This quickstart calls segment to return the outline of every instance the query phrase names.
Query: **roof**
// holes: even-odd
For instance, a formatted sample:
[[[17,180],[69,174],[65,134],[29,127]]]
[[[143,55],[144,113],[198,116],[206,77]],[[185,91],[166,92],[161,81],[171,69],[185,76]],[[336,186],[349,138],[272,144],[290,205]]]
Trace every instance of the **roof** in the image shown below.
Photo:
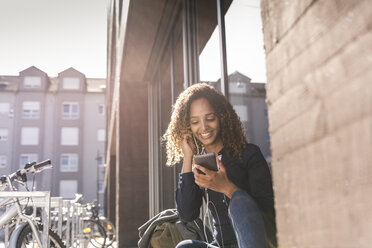
[[[0,90],[3,91],[17,91],[19,82],[19,76],[1,76],[0,74]]]
[[[265,83],[251,82],[251,80],[252,79],[238,71],[236,71],[228,75],[228,80],[230,84],[230,85],[235,83],[238,84],[243,84],[247,85],[245,86],[247,90],[248,91],[244,92],[252,95],[264,95],[266,94]],[[206,82],[217,88],[220,88],[221,80],[219,79],[215,82]]]
[[[14,92],[18,90],[20,81],[20,76],[12,76],[0,75],[0,91],[12,91]],[[87,90],[87,92],[92,93],[102,93],[105,91],[106,85],[106,79],[102,78],[86,78]],[[48,92],[56,92],[58,88],[58,84],[59,82],[58,77],[49,77],[50,82],[50,86],[48,90]]]
[[[105,91],[106,85],[106,79],[102,78],[86,78],[87,90],[87,92],[92,93],[101,93]],[[58,90],[58,86],[59,82],[58,77],[52,77],[54,78],[50,78],[51,84],[49,90],[49,91],[54,92],[55,92]]]

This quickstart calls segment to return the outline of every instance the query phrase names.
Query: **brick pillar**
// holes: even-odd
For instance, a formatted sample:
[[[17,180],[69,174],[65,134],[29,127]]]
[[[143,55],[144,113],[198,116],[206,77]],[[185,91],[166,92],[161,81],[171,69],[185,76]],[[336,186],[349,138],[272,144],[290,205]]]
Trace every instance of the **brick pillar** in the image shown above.
[[[272,162],[278,230],[279,247],[370,247],[372,243],[372,190],[372,45],[372,9],[370,0],[329,0],[317,1],[309,0],[299,1],[261,0],[264,36],[267,61],[267,92],[272,152]]]

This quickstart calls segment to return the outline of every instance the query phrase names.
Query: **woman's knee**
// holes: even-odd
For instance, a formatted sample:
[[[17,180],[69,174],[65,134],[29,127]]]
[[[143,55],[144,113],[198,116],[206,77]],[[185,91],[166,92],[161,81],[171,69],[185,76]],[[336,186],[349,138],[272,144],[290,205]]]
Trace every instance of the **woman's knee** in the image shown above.
[[[259,209],[255,201],[246,191],[242,190],[235,191],[230,201],[229,208],[230,211],[237,211],[239,212],[245,209],[251,211],[259,211]]]

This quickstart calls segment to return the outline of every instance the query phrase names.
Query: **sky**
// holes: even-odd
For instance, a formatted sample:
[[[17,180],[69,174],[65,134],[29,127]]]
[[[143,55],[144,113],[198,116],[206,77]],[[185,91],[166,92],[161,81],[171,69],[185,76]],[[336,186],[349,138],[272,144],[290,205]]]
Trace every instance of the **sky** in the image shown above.
[[[0,75],[19,75],[19,72],[33,65],[42,70],[52,77],[57,76],[59,72],[72,67],[80,71],[90,78],[106,78],[106,72],[107,0],[0,0]],[[251,78],[253,82],[262,82],[266,81],[261,19],[259,5],[259,0],[234,0],[225,17],[228,70],[229,74],[237,70]],[[218,31],[217,28],[200,56],[200,79],[204,81],[214,81],[220,78]]]
[[[83,73],[88,77],[97,78],[106,78],[106,58],[107,0],[0,0],[0,75],[19,75],[19,72],[33,65],[45,72],[52,77],[68,68],[73,67]]]
[[[251,78],[253,82],[266,82],[265,57],[263,39],[260,4],[260,0],[234,0],[225,16],[227,66],[228,74],[238,71]],[[200,79],[203,81],[215,81],[221,78],[219,44],[219,35],[217,27],[200,56]]]

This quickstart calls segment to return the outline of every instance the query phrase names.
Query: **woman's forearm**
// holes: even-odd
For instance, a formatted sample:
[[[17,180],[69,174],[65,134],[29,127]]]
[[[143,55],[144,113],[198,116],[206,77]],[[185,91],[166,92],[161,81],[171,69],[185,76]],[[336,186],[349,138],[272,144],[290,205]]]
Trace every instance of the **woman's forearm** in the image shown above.
[[[186,155],[183,160],[183,164],[181,172],[182,173],[192,172],[192,155],[191,157],[189,156],[186,157]]]

